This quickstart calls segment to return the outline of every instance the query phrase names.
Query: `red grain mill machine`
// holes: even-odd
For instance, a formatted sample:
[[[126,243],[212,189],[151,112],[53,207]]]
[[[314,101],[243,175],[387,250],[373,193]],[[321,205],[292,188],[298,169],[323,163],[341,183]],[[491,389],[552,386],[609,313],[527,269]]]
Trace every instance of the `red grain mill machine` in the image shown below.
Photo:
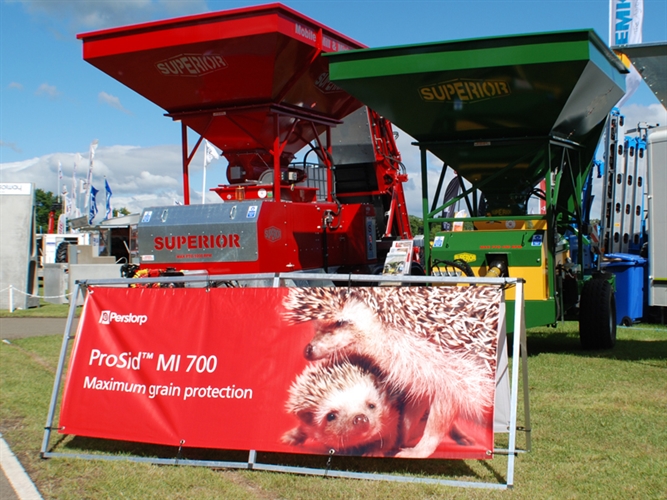
[[[401,183],[407,180],[389,123],[329,80],[328,61],[320,55],[364,46],[278,3],[262,6],[224,11],[82,34],[84,59],[159,106],[182,127],[184,206],[145,207],[138,228],[138,258],[142,268],[206,269],[210,274],[276,272],[318,268],[370,272],[394,239],[412,238]],[[228,162],[226,184],[213,189],[224,203],[189,205],[189,164],[204,138],[219,148]],[[317,164],[295,163],[295,154],[309,146],[316,156]],[[188,145],[188,128],[200,135],[191,151]]]

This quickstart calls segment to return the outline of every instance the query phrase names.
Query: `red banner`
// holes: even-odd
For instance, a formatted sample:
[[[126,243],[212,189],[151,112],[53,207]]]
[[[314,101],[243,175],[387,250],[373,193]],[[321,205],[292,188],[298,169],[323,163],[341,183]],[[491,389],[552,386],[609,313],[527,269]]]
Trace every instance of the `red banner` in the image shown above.
[[[495,287],[223,288],[209,290],[192,288],[90,288],[73,346],[60,415],[61,433],[176,446],[325,454],[331,450],[344,455],[456,458],[491,458],[493,448],[493,408],[498,334],[502,324],[501,292]]]

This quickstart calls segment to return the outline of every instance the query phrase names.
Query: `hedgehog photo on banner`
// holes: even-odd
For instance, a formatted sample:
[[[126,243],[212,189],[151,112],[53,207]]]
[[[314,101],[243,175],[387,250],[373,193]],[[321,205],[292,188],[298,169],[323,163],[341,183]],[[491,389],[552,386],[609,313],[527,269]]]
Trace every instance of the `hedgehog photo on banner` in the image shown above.
[[[429,287],[292,288],[284,300],[284,319],[290,324],[306,323],[312,326],[312,339],[301,349],[308,363],[302,373],[295,378],[286,396],[285,411],[293,416],[296,426],[285,431],[280,441],[304,452],[333,452],[339,454],[412,458],[491,458],[493,454],[493,427],[498,339],[504,324],[503,291],[496,286],[464,287]]]

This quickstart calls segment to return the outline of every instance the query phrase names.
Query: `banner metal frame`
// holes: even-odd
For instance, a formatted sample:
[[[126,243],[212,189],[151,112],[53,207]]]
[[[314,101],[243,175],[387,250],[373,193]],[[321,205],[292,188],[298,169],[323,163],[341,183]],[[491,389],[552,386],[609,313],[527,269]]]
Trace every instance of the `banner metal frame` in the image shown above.
[[[180,465],[222,468],[257,470],[329,477],[412,483],[435,484],[461,487],[509,490],[514,487],[515,461],[519,453],[531,452],[531,433],[529,399],[527,348],[524,312],[524,280],[520,278],[488,278],[421,276],[400,276],[327,274],[312,272],[293,272],[289,273],[271,273],[204,276],[200,275],[133,279],[124,278],[112,279],[77,280],[72,294],[47,416],[40,455],[43,459],[60,457],[114,461],[127,461],[160,465]],[[69,344],[74,337],[71,333],[78,295],[87,293],[88,286],[128,286],[134,284],[145,285],[151,283],[187,284],[209,288],[218,284],[239,281],[265,282],[267,287],[279,287],[287,282],[294,286],[320,286],[324,283],[342,282],[355,283],[375,283],[423,285],[475,285],[516,286],[515,307],[510,380],[510,423],[507,449],[494,448],[494,454],[507,456],[506,481],[497,483],[443,479],[438,478],[349,471],[315,468],[281,465],[257,462],[257,450],[249,450],[248,460],[244,462],[182,459],[179,454],[174,458],[164,458],[59,452],[48,449],[52,432],[59,429],[54,423],[66,363]],[[519,370],[522,374],[523,400],[523,426],[518,426]],[[517,447],[517,432],[525,433],[525,448],[521,449]]]

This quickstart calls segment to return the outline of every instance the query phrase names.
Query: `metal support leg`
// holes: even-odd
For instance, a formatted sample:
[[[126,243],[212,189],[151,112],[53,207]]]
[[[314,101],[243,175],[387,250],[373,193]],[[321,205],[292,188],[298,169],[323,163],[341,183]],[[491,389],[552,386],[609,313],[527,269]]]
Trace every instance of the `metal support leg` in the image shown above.
[[[77,282],[73,293],[70,300],[70,306],[62,342],[56,374],[55,378],[45,427],[45,431],[40,452],[40,456],[44,459],[44,454],[48,451],[48,447],[57,403],[59,391],[67,353],[70,337],[71,328],[73,323],[78,297],[80,290],[80,284]]]
[[[514,328],[511,380],[510,415],[510,427],[508,451],[507,487],[511,489],[513,485],[514,469],[514,464],[517,452],[516,447],[517,417],[519,369],[521,364],[520,357],[520,338],[525,336],[524,307],[523,280],[519,280],[516,285]]]

